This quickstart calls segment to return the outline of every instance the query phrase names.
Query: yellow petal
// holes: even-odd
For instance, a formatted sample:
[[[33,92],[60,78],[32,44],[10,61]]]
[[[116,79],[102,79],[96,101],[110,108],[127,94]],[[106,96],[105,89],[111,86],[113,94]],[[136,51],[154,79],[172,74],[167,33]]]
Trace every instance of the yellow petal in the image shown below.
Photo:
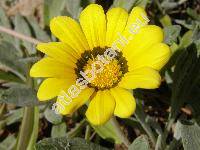
[[[115,102],[114,98],[113,98],[108,90],[103,90],[105,91],[98,91],[94,98],[91,101],[87,110],[86,115],[89,121],[94,125],[101,125],[105,123],[110,119],[113,114],[115,106]]]
[[[128,89],[133,89],[138,88],[151,89],[158,88],[160,84],[161,80],[161,78],[158,72],[159,71],[157,71],[153,69],[148,67],[143,67],[145,68],[140,68],[130,72],[126,73],[119,84],[119,86]]]
[[[123,32],[127,22],[128,16],[128,15],[127,11],[121,8],[113,8],[108,11],[106,15],[107,19],[107,23],[106,40],[106,45],[108,46],[112,46],[113,42],[117,42],[118,38],[119,38],[119,34],[121,34]]]
[[[136,107],[136,103],[134,98],[131,92],[125,89],[118,87],[116,87],[111,89],[111,95],[114,97],[116,104],[114,112],[115,115],[121,118],[127,118],[131,116],[134,112]]]
[[[74,83],[75,81],[71,79],[63,79],[53,78],[49,78],[45,80],[44,80],[40,86],[38,90],[37,96],[39,100],[43,101],[51,99],[57,96],[60,92],[60,91],[65,89]]]
[[[148,49],[144,52],[135,56],[134,57],[132,61],[131,61],[134,67],[134,69],[144,67],[150,67],[154,69],[159,70],[166,64],[169,59],[171,55],[171,52],[169,48],[170,47],[163,43],[159,43],[152,46],[152,47]]]
[[[64,114],[62,115],[71,114],[84,104],[88,101],[91,95],[93,94],[94,90],[95,89],[89,88],[84,88],[86,89],[82,90],[76,98],[70,98],[70,94],[69,94],[66,89],[65,94],[63,91],[60,93],[58,98],[57,101],[58,106],[62,106],[62,107],[57,107],[59,113]],[[62,108],[63,106],[63,109]]]
[[[106,33],[106,21],[104,12],[103,8],[99,5],[95,4],[91,4],[88,6],[81,12],[80,17],[80,23],[87,40],[89,45],[90,49],[92,49],[95,47],[104,47],[106,43],[105,39]]]
[[[129,69],[133,69],[132,66],[134,65],[133,62],[131,62],[135,57],[133,56],[141,55],[145,54],[148,49],[155,44],[160,43],[163,41],[163,32],[161,28],[157,26],[153,25],[148,25],[140,29],[138,33],[134,35],[133,40],[131,41],[124,47],[123,52],[123,53],[126,58],[128,62]]]
[[[134,7],[131,12],[128,18],[127,24],[126,27],[126,31],[124,32],[129,32],[129,31],[133,25],[133,24],[138,22],[138,20],[139,20],[141,24],[138,25],[144,26],[147,25],[149,20],[148,21],[147,15],[145,11],[142,7]]]
[[[76,21],[69,17],[63,16],[53,18],[50,22],[50,28],[52,33],[63,42],[66,43],[76,51],[80,54],[86,50],[88,50],[89,49],[87,41],[82,31],[80,26]]]
[[[139,31],[148,24],[149,20],[147,17],[147,15],[144,9],[140,7],[134,7],[131,12],[128,18],[126,26],[122,34],[118,34],[118,39],[113,42],[112,47],[114,49],[118,49],[122,51],[124,50],[127,44],[131,43],[135,36],[138,32]]]
[[[33,65],[30,71],[30,76],[33,77],[54,77],[71,78],[75,78],[75,73],[74,68],[72,68],[68,66],[65,64],[59,62],[52,58],[47,57],[45,58],[44,58]]]
[[[116,40],[113,44],[114,50],[116,45],[119,50],[123,50],[126,46],[127,45],[132,41],[135,35],[142,28],[147,25],[149,20],[148,19],[146,13],[144,9],[140,7],[134,7],[131,12],[128,18],[126,26],[122,34],[122,35],[119,36],[118,40]]]
[[[74,67],[77,60],[80,57],[79,54],[76,53],[76,51],[74,51],[71,47],[66,44],[62,42],[52,42],[48,43],[40,43],[37,45],[37,49],[51,57],[55,59],[56,60],[71,66]]]

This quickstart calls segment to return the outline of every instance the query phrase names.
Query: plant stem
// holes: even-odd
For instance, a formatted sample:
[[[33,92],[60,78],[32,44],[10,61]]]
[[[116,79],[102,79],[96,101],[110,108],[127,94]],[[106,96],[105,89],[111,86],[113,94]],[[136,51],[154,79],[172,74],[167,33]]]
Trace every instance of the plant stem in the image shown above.
[[[79,133],[81,132],[79,131],[81,131],[83,127],[85,127],[87,123],[86,119],[83,119],[80,123],[76,124],[75,128],[74,128],[70,131],[67,133],[67,135],[69,138],[73,138],[74,137]]]
[[[175,120],[175,119],[170,117],[167,124],[163,134],[161,137],[161,139],[157,141],[157,145],[156,143],[157,147],[156,150],[160,150],[165,149],[166,145],[166,140],[170,131],[171,128]]]
[[[39,109],[37,106],[33,107],[26,107],[28,106],[24,107],[24,112],[22,121],[20,130],[19,132],[17,141],[16,146],[16,150],[32,150],[36,142],[38,134],[39,118]],[[28,63],[28,69],[26,73],[26,77],[27,81],[26,82],[27,86],[28,86],[34,89],[33,79],[29,76],[29,70],[32,64]],[[27,52],[25,50],[27,58],[29,56]],[[1,30],[1,26],[0,28]]]
[[[17,32],[11,29],[1,26],[0,27],[0,32],[3,32],[13,36],[17,38],[31,43],[36,44],[40,43],[42,42],[38,40],[31,37],[25,35]]]
[[[166,131],[165,129],[164,134],[168,134],[175,120],[174,118],[170,118],[166,127]]]
[[[34,122],[32,130],[32,132],[29,142],[27,149],[28,150],[33,150],[34,148],[34,146],[37,140],[38,135],[39,123],[39,108],[38,107],[34,107],[34,121],[33,119]]]
[[[91,129],[90,125],[87,125],[86,127],[85,136],[85,140],[88,141],[90,140],[91,130]]]
[[[137,108],[135,112],[135,116],[136,118],[139,122],[145,131],[148,135],[154,147],[155,147],[156,143],[156,139],[154,134],[150,126],[145,120],[146,117],[144,112],[143,109],[140,108],[140,106],[137,106]]]
[[[162,7],[159,1],[160,0],[155,0],[155,2],[160,12],[164,15],[165,13],[163,8],[162,10]]]
[[[110,121],[111,121],[111,122],[115,129],[117,136],[121,139],[121,143],[122,142],[128,147],[130,144],[129,140],[127,138],[124,134],[120,127],[119,123],[118,122],[114,116],[113,116]]]
[[[162,144],[162,140],[163,136],[164,135],[160,134],[157,139],[156,146],[155,145],[155,150],[161,150],[162,146],[163,148]]]
[[[6,105],[7,104],[4,103],[0,104],[0,119],[2,115],[6,106]]]
[[[25,107],[24,109],[24,113],[22,122],[18,138],[16,148],[16,150],[26,150],[27,147],[29,142],[33,127],[34,121],[33,123],[34,113],[34,108],[32,107]]]

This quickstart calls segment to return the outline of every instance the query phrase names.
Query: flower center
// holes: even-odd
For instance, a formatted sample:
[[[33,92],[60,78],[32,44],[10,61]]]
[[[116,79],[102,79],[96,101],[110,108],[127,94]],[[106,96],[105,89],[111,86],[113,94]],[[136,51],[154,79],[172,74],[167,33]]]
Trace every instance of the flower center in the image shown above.
[[[78,59],[76,64],[77,68],[75,69],[76,75],[77,73],[77,78],[85,78],[85,80],[87,80],[89,84],[87,86],[92,87],[98,90],[102,90],[109,89],[116,86],[119,82],[123,76],[128,70],[127,62],[124,57],[123,57],[121,52],[115,51],[111,49],[110,48],[110,51],[108,47],[104,48],[96,47],[98,48],[95,48],[91,51],[86,51],[82,54],[80,59]]]

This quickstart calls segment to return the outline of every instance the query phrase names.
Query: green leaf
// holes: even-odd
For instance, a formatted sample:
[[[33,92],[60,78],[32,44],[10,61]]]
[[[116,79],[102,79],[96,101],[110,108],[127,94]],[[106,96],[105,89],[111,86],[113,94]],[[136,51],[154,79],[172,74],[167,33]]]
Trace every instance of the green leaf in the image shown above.
[[[169,15],[167,15],[163,16],[160,20],[160,21],[163,26],[164,27],[168,26],[172,26],[172,24],[171,19]]]
[[[179,139],[176,140],[179,140],[181,138],[183,144],[184,150],[199,150],[200,144],[200,127],[196,124],[198,123],[194,123],[186,121],[178,121],[176,125],[176,129],[175,127],[177,133],[178,133],[178,137],[177,136],[176,134],[176,137],[174,137]]]
[[[81,6],[84,8],[90,4],[96,3],[94,2],[97,0],[83,0],[85,1],[81,0]]]
[[[177,25],[171,25],[173,26],[168,26],[164,28],[164,38],[165,36],[164,42],[170,45],[172,45],[174,41],[175,42],[176,42],[181,30],[181,26]]]
[[[87,141],[81,138],[77,138],[69,139],[65,137],[61,137],[63,138],[48,138],[40,141],[35,145],[36,150],[67,150],[108,150],[108,149],[96,144],[87,142]]]
[[[174,71],[173,78],[172,96],[171,100],[171,104],[172,110],[171,109],[172,116],[170,117],[176,117],[180,109],[185,103],[189,104],[193,107],[199,107],[200,105],[199,99],[200,97],[199,91],[200,77],[200,68],[199,70],[200,63],[200,59],[197,55],[197,49],[194,43],[192,45],[182,52],[183,53],[179,56],[175,66],[176,66]]]
[[[47,108],[44,113],[45,118],[50,122],[53,124],[58,124],[62,122],[62,116],[58,114],[57,114],[52,110],[53,109]]]
[[[107,123],[101,126],[95,126],[91,125],[98,134],[100,136],[104,139],[106,139],[116,143],[121,143],[121,141],[119,137],[117,135],[114,128],[113,127],[111,122],[109,120]]]
[[[31,31],[29,26],[23,17],[19,15],[16,15],[14,20],[15,30],[16,31],[30,37],[32,36]],[[33,44],[26,41],[22,41],[23,46],[25,47],[30,55],[33,54],[37,53],[36,52],[35,46]],[[21,44],[19,39],[16,39],[16,44],[18,49],[20,49],[20,44]]]
[[[9,88],[5,90],[4,89],[0,95],[0,102],[15,104],[17,106],[33,106],[38,105],[40,104],[38,100],[37,99],[36,95],[36,91],[35,91],[31,88],[27,87],[26,85],[20,84],[15,84],[17,85],[13,85]]]
[[[1,44],[0,42],[0,66],[7,68],[4,70],[8,70],[14,73],[19,76],[22,80],[25,80],[25,77],[24,76],[26,73],[27,66],[22,62],[20,60],[21,58],[19,53],[15,47],[10,43],[6,42],[2,42]]]
[[[14,147],[16,142],[16,139],[13,133],[12,135],[10,135],[0,143],[0,149],[3,150],[13,150]]]
[[[181,39],[179,46],[180,49],[188,47],[193,41],[193,32],[190,30],[186,32]]]
[[[186,8],[188,9],[186,10],[187,14],[193,18],[194,19],[200,21],[200,16],[197,12],[196,10],[190,8]]]
[[[128,150],[151,150],[150,145],[148,139],[149,138],[145,135],[140,135],[142,136],[137,137],[129,147]]]
[[[66,131],[67,127],[65,122],[62,123],[57,125],[53,125],[51,132],[51,137],[53,137],[53,138],[66,136]]]
[[[200,56],[200,26],[197,25],[193,31],[193,34],[192,39],[196,45],[197,49],[198,56]]]

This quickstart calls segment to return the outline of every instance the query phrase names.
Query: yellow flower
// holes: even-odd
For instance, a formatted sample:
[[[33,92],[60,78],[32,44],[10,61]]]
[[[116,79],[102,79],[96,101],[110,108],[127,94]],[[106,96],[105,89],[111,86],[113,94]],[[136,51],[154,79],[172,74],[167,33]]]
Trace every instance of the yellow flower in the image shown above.
[[[129,89],[141,88],[148,89],[158,88],[161,81],[159,71],[166,63],[170,56],[170,51],[168,46],[163,43],[163,33],[162,29],[154,25],[148,25],[145,19],[146,13],[141,7],[134,7],[129,15],[126,10],[119,8],[112,8],[105,15],[103,8],[99,5],[95,4],[91,4],[84,9],[80,15],[80,25],[73,19],[65,16],[61,16],[53,18],[50,23],[50,27],[51,31],[61,42],[42,43],[37,45],[37,49],[49,56],[34,64],[30,71],[31,77],[46,77],[38,91],[38,98],[42,101],[48,100],[58,96],[57,103],[62,105],[64,109],[59,109],[60,114],[71,114],[84,104],[89,100],[89,105],[86,114],[87,119],[94,125],[100,125],[105,123],[114,115],[122,118],[126,118],[130,116],[134,113],[136,106],[135,99]],[[83,78],[82,73],[91,69],[94,62],[96,68],[100,68],[100,64],[95,63],[100,60],[103,62],[108,62],[107,57],[104,52],[111,47],[116,49],[115,57],[109,61],[109,63],[105,63],[102,71],[96,74],[95,78],[87,84],[87,88],[82,86],[78,87],[76,83],[78,79]],[[78,91],[78,95],[73,98],[70,102],[66,95],[73,84],[77,87],[72,89]],[[134,25],[139,19],[140,24],[137,31]],[[86,77],[91,77],[92,73]],[[84,85],[82,81],[81,85]],[[63,97],[65,100],[63,103]]]

